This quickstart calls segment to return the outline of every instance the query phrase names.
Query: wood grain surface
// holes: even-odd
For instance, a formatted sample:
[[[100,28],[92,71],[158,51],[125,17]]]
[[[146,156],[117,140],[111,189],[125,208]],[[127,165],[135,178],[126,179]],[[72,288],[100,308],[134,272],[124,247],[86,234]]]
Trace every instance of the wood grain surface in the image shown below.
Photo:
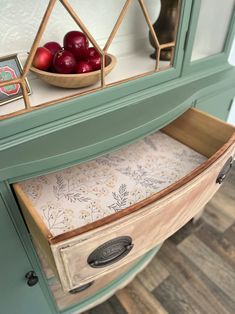
[[[235,193],[235,168],[233,167],[231,174],[221,188],[206,207],[202,216],[194,225],[191,221],[181,229],[174,235],[166,241],[155,258],[136,278],[132,283],[125,288],[121,290],[107,302],[83,314],[121,314],[125,313],[146,314],[150,313],[189,314],[193,313],[204,314],[235,314],[235,308]]]

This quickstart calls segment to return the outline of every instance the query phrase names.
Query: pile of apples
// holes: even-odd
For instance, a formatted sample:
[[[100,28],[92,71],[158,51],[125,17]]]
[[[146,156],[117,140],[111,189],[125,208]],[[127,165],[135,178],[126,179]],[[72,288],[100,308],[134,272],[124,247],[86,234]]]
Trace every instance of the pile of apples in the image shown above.
[[[48,42],[42,47],[38,47],[33,61],[33,66],[40,70],[64,74],[72,74],[85,73],[98,70],[101,68],[101,59],[100,55],[97,50],[93,47],[89,47],[89,42],[85,34],[79,31],[70,31],[64,36],[63,43],[63,49],[60,44],[56,42]]]

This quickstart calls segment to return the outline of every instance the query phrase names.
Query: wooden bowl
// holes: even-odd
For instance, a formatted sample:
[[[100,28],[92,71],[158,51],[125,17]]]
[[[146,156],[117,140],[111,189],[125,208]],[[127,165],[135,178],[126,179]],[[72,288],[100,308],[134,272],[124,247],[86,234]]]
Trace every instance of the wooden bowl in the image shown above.
[[[49,84],[60,87],[67,88],[80,88],[85,87],[96,84],[101,78],[101,70],[86,73],[76,74],[62,74],[43,71],[31,66],[30,70],[34,73],[41,79]],[[106,57],[105,76],[109,74],[116,64],[117,62],[116,57],[110,54],[107,54]]]

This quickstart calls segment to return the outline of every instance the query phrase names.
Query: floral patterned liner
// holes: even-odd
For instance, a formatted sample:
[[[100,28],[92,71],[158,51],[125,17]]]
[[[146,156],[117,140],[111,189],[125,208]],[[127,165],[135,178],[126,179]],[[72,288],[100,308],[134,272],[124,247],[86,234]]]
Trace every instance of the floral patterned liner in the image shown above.
[[[117,151],[107,154],[92,161],[77,165],[58,172],[24,181],[19,184],[40,215],[53,236],[56,236],[66,232],[80,227],[103,218],[130,206],[156,193],[174,183],[193,170],[206,160],[206,158],[185,145],[158,131],[133,144],[131,144]]]

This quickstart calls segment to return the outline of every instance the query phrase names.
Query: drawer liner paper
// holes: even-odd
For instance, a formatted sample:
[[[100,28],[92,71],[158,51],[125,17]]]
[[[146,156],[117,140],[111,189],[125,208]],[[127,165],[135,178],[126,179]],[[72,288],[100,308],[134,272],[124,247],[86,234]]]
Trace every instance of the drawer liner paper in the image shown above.
[[[61,171],[21,182],[20,186],[28,197],[50,231],[54,237],[55,236],[88,224],[119,211],[144,199],[165,188],[180,179],[198,166],[206,160],[206,158],[185,145],[159,131],[136,142],[109,154],[103,156],[91,161],[71,167]]]

